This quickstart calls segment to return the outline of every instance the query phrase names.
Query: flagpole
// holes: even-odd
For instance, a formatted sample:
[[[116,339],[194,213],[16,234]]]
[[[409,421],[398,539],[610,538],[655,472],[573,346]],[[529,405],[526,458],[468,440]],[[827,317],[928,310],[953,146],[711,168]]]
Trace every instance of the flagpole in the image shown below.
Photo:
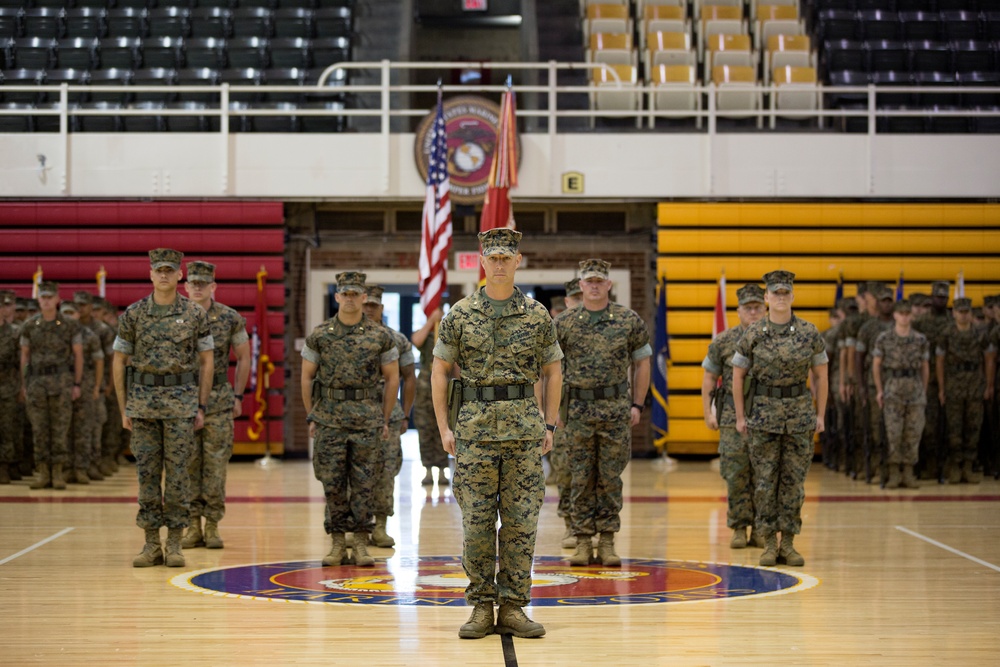
[[[263,390],[255,393],[259,393],[259,399],[263,407],[260,417],[265,440],[265,452],[263,457],[257,460],[256,464],[264,468],[277,466],[281,461],[272,456],[269,423],[269,405],[266,400],[270,392],[270,385],[269,380],[270,372],[265,372],[264,365],[269,362],[268,351],[261,348],[265,343],[269,344],[269,334],[265,342],[261,336],[257,345],[262,346],[258,351],[258,360],[265,360],[257,370],[257,383],[263,383]],[[267,310],[263,300],[263,288],[267,275],[266,267],[262,264],[256,278],[260,297],[258,320],[264,320],[267,316]],[[258,331],[262,331],[267,323],[258,321],[257,325]]]

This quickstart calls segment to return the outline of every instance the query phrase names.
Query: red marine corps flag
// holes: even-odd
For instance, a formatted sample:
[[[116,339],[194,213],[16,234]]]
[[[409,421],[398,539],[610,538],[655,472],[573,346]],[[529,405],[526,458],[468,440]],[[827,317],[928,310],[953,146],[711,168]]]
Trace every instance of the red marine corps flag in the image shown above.
[[[452,245],[452,220],[450,198],[450,184],[448,172],[447,136],[442,103],[442,91],[439,83],[437,105],[435,119],[431,128],[431,150],[428,164],[426,193],[422,221],[422,234],[418,268],[419,272],[419,289],[421,306],[427,316],[441,306],[443,295],[447,288],[447,259]]]
[[[488,181],[488,186],[481,215],[480,232],[499,227],[515,227],[509,193],[509,188],[517,186],[516,131],[516,101],[510,77],[507,78],[507,89],[502,98],[497,140]],[[485,284],[485,272],[480,264],[479,275],[479,285]]]
[[[712,341],[727,329],[726,302],[726,281],[725,274],[723,271],[718,284],[718,288],[715,302],[712,333]]]
[[[266,286],[267,275],[266,267],[262,266],[256,276],[257,288],[257,301],[255,311],[255,322],[252,333],[252,356],[250,385],[254,388],[254,408],[251,413],[247,434],[251,441],[258,441],[266,428],[267,402],[267,390],[269,386],[269,377],[275,370],[269,356],[270,337],[267,317]]]

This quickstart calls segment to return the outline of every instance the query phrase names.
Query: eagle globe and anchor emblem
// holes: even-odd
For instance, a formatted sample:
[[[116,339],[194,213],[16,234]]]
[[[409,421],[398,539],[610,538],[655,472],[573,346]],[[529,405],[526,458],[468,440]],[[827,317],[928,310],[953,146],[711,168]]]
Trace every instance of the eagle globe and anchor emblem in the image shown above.
[[[447,136],[450,197],[456,204],[475,205],[481,204],[488,188],[488,178],[498,140],[500,109],[498,104],[479,96],[462,95],[444,100],[442,104]],[[433,108],[418,126],[414,145],[415,161],[422,180],[426,181],[431,147],[431,129],[435,116]],[[515,134],[515,159],[520,162],[520,138]]]

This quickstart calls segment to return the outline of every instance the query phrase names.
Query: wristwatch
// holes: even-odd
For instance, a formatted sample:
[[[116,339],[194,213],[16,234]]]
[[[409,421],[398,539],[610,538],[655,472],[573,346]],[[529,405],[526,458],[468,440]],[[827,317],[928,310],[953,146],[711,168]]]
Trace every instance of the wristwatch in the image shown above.
[[[631,407],[634,408],[638,409],[642,414],[644,407],[644,406],[640,404],[636,403],[632,403]]]
[[[198,404],[198,409],[204,413],[208,412],[207,411],[207,405],[203,404]]]
[[[557,428],[555,424],[546,424],[545,426],[546,430],[547,430],[553,433],[555,432]]]

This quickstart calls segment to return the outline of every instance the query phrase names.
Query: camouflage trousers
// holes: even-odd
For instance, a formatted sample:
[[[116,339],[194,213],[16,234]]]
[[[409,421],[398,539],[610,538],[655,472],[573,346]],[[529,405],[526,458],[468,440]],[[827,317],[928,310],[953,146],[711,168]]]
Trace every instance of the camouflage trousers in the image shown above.
[[[26,409],[31,425],[34,443],[34,456],[36,463],[44,463],[52,465],[67,465],[69,461],[68,439],[72,413],[72,388],[68,384],[57,394],[51,396],[39,382],[28,382]]]
[[[99,400],[94,400],[92,396],[92,389],[84,389],[81,397],[73,403],[72,413],[70,465],[75,469],[82,470],[87,470],[89,466],[99,460],[101,442],[100,437],[105,412],[103,402],[103,397]]]
[[[853,453],[852,460],[848,462],[848,469],[856,473],[858,477],[862,477],[865,469],[865,451],[864,444],[869,422],[867,403],[862,403],[858,390],[850,397],[853,419],[852,430],[849,435],[852,440],[852,449]]]
[[[225,515],[225,493],[227,466],[233,452],[234,424],[232,411],[224,410],[205,415],[203,428],[195,432],[193,450],[188,466],[190,497],[190,508],[189,515],[193,520],[204,516],[207,520],[218,523]]]
[[[381,439],[380,429],[356,430],[342,429],[317,424],[314,446],[313,465],[315,477],[323,484],[326,501],[324,528],[327,533],[371,532],[373,525],[375,487],[382,471],[384,445]]]
[[[15,394],[10,396],[0,396],[0,464],[18,463],[21,457],[18,451],[17,432],[19,425],[17,415],[20,410]]]
[[[801,508],[805,499],[804,483],[813,455],[813,433],[782,434],[754,431],[750,435],[749,450],[754,479],[755,529],[766,535],[779,531],[783,533],[798,534],[801,529]]]
[[[571,483],[572,479],[568,456],[568,444],[565,429],[558,429],[554,435],[554,444],[549,456],[549,460],[555,478],[559,500],[557,512],[558,516],[565,518],[570,516]]]
[[[390,437],[386,440],[381,440],[383,448],[383,460],[382,471],[375,486],[374,507],[374,513],[389,516],[394,515],[394,493],[395,479],[402,467],[401,431],[402,421],[396,421],[389,424]]]
[[[463,567],[470,581],[465,598],[470,605],[486,602],[508,603],[521,607],[530,603],[533,559],[538,518],[544,495],[544,478],[541,457],[541,442],[534,440],[487,441],[457,440],[456,445],[456,464],[454,492],[462,512],[463,526]],[[498,533],[496,526],[498,516],[501,525]],[[498,541],[499,545],[499,568],[497,572]]]
[[[190,493],[188,466],[194,447],[194,419],[152,419],[132,418],[131,450],[136,459],[139,509],[136,522],[141,529],[157,529],[165,525],[169,528],[187,528],[189,519]]]
[[[727,484],[728,499],[727,526],[734,529],[743,528],[753,525],[754,517],[753,491],[754,489],[748,439],[742,436],[732,426],[721,426],[720,431],[720,473]]]
[[[102,427],[101,440],[101,458],[114,459],[124,450],[123,443],[125,431],[121,425],[122,421],[116,397],[113,392],[104,397],[106,412],[106,419]]]
[[[418,435],[421,464],[425,467],[434,467],[445,468],[449,466],[449,456],[443,447],[431,398],[430,389],[423,391],[418,387],[416,399],[413,410],[413,419]]]
[[[953,381],[946,381],[945,389],[946,401],[944,408],[946,423],[949,458],[956,463],[978,460],[978,444],[984,416],[984,383],[980,374],[966,374],[964,378],[960,375],[956,376]]]
[[[866,404],[866,425],[869,435],[869,463],[871,471],[877,471],[882,462],[885,444],[882,434],[882,426],[883,412],[876,399],[877,391],[875,385],[871,383],[868,387],[868,400]]]
[[[919,457],[919,446],[924,427],[926,408],[924,401],[915,402],[889,395],[884,397],[884,417],[888,447],[887,460],[890,465],[902,464],[911,466],[917,464]]]
[[[939,468],[944,462],[939,460],[940,456],[940,444],[938,440],[938,425],[940,420],[944,418],[944,412],[938,398],[938,383],[933,379],[936,375],[932,372],[928,383],[924,427],[920,443],[919,460],[922,468],[932,476],[936,475]]]
[[[599,421],[583,418],[574,419],[572,411],[565,429],[568,459],[571,472],[570,512],[572,532],[576,535],[590,535],[606,532],[618,532],[620,528],[620,514],[623,504],[621,476],[629,461],[631,453],[631,424],[627,416]],[[594,414],[599,408],[588,406],[580,411]],[[593,401],[592,405],[609,401]]]

